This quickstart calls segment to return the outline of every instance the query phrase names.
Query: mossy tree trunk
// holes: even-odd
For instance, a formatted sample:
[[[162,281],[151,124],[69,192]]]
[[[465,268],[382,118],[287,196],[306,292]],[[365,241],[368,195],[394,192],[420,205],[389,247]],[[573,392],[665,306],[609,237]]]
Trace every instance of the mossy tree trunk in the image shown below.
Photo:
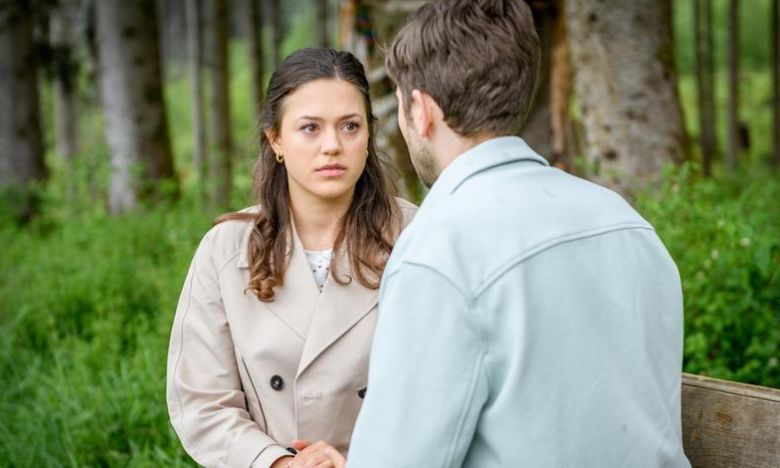
[[[673,54],[670,0],[631,2],[620,0],[606,0],[596,3],[586,0],[566,0],[565,5],[566,24],[575,76],[574,85],[584,128],[584,151],[592,177],[599,182],[612,187],[625,194],[656,180],[664,163],[683,161],[686,139],[678,93]]]

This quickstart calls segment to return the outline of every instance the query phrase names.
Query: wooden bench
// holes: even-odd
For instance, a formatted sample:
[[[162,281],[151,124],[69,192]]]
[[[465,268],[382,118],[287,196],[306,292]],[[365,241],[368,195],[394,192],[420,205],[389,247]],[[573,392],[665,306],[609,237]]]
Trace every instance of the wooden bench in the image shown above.
[[[685,451],[694,468],[780,468],[780,390],[714,379],[683,373],[682,384],[682,415],[683,437]]]

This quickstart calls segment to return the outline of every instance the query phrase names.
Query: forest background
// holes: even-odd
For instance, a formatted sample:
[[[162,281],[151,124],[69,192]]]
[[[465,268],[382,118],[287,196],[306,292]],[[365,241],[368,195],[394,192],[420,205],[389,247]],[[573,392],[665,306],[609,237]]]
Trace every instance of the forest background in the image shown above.
[[[164,398],[166,351],[176,301],[194,249],[216,215],[252,204],[250,172],[258,151],[259,101],[275,63],[295,48],[324,45],[353,50],[367,64],[389,177],[401,195],[420,203],[426,194],[414,177],[397,130],[392,86],[382,70],[382,47],[420,1],[297,0],[39,0],[0,0],[0,429],[0,464],[7,466],[192,466],[170,427]],[[685,294],[685,372],[780,388],[780,195],[777,69],[777,0],[657,0],[647,1],[531,0],[546,53],[538,101],[522,137],[559,167],[620,190],[656,228],[679,266]]]

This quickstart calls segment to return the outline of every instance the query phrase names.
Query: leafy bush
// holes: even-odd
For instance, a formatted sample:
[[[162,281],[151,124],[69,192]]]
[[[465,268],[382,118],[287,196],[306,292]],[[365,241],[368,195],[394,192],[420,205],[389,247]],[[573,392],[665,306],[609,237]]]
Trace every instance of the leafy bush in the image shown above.
[[[780,179],[777,174],[758,168],[751,171],[713,179],[701,179],[693,166],[667,169],[663,185],[659,189],[642,193],[637,201],[638,208],[655,226],[677,263],[683,280],[685,311],[685,336],[684,369],[689,372],[780,388],[780,241]]]

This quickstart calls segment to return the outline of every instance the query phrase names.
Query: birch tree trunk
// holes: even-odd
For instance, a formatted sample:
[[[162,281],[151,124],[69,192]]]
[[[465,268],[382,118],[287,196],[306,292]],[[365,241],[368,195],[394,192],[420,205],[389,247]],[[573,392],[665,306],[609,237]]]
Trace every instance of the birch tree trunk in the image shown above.
[[[45,180],[46,174],[43,157],[43,139],[41,127],[37,72],[37,65],[34,53],[30,3],[25,1],[0,1],[0,200],[11,211],[13,216],[23,221],[27,220],[35,213],[36,197],[32,194],[35,183]]]
[[[211,159],[209,163],[211,191],[211,208],[215,211],[223,211],[229,209],[232,186],[232,148],[229,91],[228,34],[228,11],[227,0],[213,0],[205,4],[206,40],[204,55],[209,72],[210,86],[209,109],[209,138],[210,148],[208,152]]]
[[[682,161],[684,157],[685,133],[677,88],[673,54],[670,0],[631,2],[620,0],[607,0],[597,3],[585,0],[566,0],[565,5],[566,22],[575,77],[575,91],[580,107],[584,131],[585,155],[595,180],[628,195],[635,189],[657,180],[663,163]]]
[[[109,188],[109,211],[116,214],[135,209],[142,199],[161,194],[161,182],[167,181],[175,187],[173,162],[163,95],[155,0],[141,0],[130,2],[119,0],[100,0],[96,4],[100,85],[105,121],[106,136],[111,152],[111,176]]]

